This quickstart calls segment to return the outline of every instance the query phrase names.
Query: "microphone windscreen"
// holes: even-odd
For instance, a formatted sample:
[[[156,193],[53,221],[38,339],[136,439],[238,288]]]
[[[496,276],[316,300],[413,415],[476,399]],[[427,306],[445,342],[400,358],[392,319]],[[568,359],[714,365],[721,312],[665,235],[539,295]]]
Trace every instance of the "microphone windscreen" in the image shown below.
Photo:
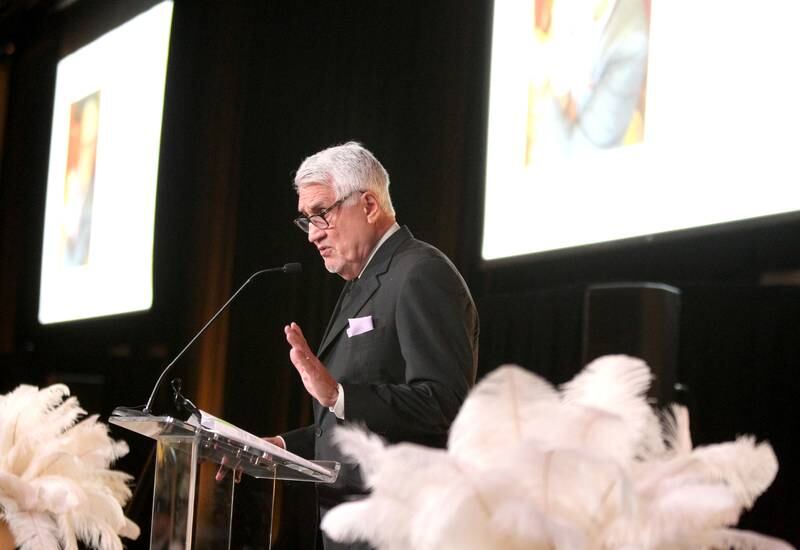
[[[296,263],[289,263],[285,264],[283,268],[283,272],[287,274],[294,274],[302,272],[302,264],[294,262]]]

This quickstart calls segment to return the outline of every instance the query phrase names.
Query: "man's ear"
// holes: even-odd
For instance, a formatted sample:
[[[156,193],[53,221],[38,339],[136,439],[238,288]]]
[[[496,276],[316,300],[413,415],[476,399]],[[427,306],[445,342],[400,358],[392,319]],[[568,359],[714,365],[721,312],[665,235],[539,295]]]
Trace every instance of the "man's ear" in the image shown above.
[[[362,207],[367,218],[368,223],[375,223],[379,217],[381,209],[376,197],[371,191],[367,191],[362,194]]]

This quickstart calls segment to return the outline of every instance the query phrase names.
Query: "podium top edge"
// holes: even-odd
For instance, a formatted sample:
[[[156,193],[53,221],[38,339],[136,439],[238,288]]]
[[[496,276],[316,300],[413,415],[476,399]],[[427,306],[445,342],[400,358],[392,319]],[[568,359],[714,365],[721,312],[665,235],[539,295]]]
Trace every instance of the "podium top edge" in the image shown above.
[[[274,479],[290,479],[298,481],[313,481],[331,483],[338,477],[340,463],[323,461],[310,461],[277,447],[272,451],[259,448],[227,435],[168,416],[154,416],[140,410],[123,407],[117,407],[109,417],[109,423],[158,441],[196,439],[212,461],[222,464],[221,460],[215,460],[225,454],[235,458],[245,472],[256,477],[273,477],[276,473],[275,467],[282,467],[282,473]]]

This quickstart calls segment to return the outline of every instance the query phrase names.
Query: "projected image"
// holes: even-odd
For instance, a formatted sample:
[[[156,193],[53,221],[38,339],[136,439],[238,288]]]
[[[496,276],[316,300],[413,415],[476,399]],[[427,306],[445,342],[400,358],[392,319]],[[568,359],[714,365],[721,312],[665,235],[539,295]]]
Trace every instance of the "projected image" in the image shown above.
[[[756,9],[746,0],[719,2],[653,2],[649,0],[494,0],[486,158],[482,256],[487,260],[573,249],[625,241],[674,232],[800,212],[800,168],[796,160],[795,129],[800,123],[800,80],[793,69],[800,39],[793,23],[800,20],[800,2],[777,2],[768,9]]]
[[[53,323],[147,310],[153,302],[153,254],[155,214],[162,118],[173,3],[166,0],[154,6],[60,60],[57,67],[45,209],[38,319],[43,324]]]
[[[530,37],[527,127],[525,164],[529,167],[540,157],[552,160],[554,156],[565,158],[622,145],[643,142],[649,23],[648,16],[649,4],[638,0],[534,0],[533,18]]]
[[[64,199],[62,217],[62,244],[61,255],[65,266],[84,265],[88,262],[92,221],[92,205],[98,134],[100,93],[98,91],[70,105],[70,112],[66,175],[64,185]]]

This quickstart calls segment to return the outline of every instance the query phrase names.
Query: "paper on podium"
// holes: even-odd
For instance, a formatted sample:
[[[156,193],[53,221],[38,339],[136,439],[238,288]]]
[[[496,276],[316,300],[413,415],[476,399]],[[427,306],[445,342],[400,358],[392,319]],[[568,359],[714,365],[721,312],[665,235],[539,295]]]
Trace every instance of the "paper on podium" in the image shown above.
[[[199,410],[201,417],[199,421],[193,414],[185,423],[219,434],[224,437],[242,442],[253,448],[267,453],[272,456],[296,463],[316,472],[326,475],[330,475],[330,471],[323,467],[290,452],[229,423],[204,411]]]

